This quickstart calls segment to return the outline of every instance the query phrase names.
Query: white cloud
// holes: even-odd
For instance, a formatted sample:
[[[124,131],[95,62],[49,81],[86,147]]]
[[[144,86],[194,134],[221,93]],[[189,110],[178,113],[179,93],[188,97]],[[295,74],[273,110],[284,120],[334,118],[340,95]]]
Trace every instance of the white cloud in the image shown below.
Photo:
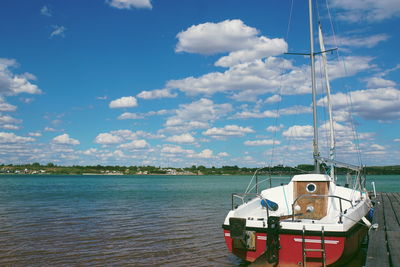
[[[19,74],[15,74],[11,72],[10,68],[14,68],[18,67],[18,63],[13,59],[0,58],[0,95],[16,95],[22,93],[36,94],[40,94],[41,92],[37,85],[33,84],[29,81],[36,80],[36,78],[33,74],[27,73]]]
[[[216,104],[211,100],[204,98],[199,100],[188,104],[184,104],[180,105],[179,109],[175,111],[176,113],[175,115],[168,118],[165,124],[168,130],[183,131],[187,131],[191,129],[200,129],[209,128],[208,123],[216,120],[220,118],[228,113],[232,110],[232,106],[229,104]]]
[[[39,137],[43,135],[39,132],[31,132],[27,134],[30,136],[37,137]]]
[[[341,49],[349,47],[364,47],[371,48],[375,46],[379,43],[385,41],[389,39],[389,35],[385,34],[375,34],[377,35],[367,36],[359,36],[355,37],[343,36],[335,36],[335,38],[331,37],[331,36],[326,38],[326,43],[332,45],[340,47]]]
[[[209,22],[192,26],[185,31],[180,32],[177,36],[178,40],[178,43],[176,47],[176,52],[184,52],[204,54],[211,54],[235,51],[249,47],[252,40],[258,33],[257,29],[247,26],[240,20],[236,19],[237,20],[228,20],[218,23],[211,23]]]
[[[334,121],[339,122],[347,122],[352,120],[352,118],[351,114],[349,110],[343,110],[345,109],[338,110],[336,108],[333,114],[333,117]]]
[[[154,111],[150,111],[144,114],[146,116],[164,115],[171,113],[173,112],[171,110],[167,110],[163,109],[162,110]]]
[[[58,130],[55,129],[50,127],[46,127],[45,126],[44,131],[49,132],[54,132]]]
[[[33,103],[32,102],[36,99],[32,98],[20,97],[19,100],[24,103],[27,104]]]
[[[122,114],[118,117],[119,120],[130,119],[141,119],[146,118],[143,115],[135,113],[126,112]]]
[[[0,143],[22,143],[31,142],[35,141],[35,139],[31,137],[26,137],[18,136],[13,133],[4,132],[0,132]]]
[[[139,131],[133,132],[130,130],[115,130],[108,133],[102,133],[97,136],[94,141],[95,143],[105,145],[110,145],[121,144],[118,148],[129,149],[137,149],[147,147],[150,145],[144,140],[139,138],[157,139],[161,139],[166,137],[163,135],[157,134],[153,134],[143,131]],[[131,141],[130,143],[120,144],[127,141]]]
[[[372,144],[370,147],[375,150],[385,150],[387,149],[383,146],[378,144]]]
[[[339,146],[344,143],[349,142],[353,145],[354,132],[355,128],[351,126],[351,123],[344,124],[340,124],[336,122],[334,122],[334,126],[333,124],[337,145]],[[322,136],[328,136],[330,127],[329,122],[327,122],[319,126],[319,135]],[[357,136],[359,140],[371,140],[374,134],[372,133],[358,132]],[[323,141],[323,139],[320,140]]]
[[[185,133],[181,135],[175,135],[167,138],[166,140],[170,142],[179,143],[186,143],[188,144],[193,143],[195,142],[195,138],[190,134],[189,133]]]
[[[282,99],[283,98],[279,95],[274,95],[270,97],[269,97],[264,101],[267,103],[273,103],[280,102]]]
[[[285,125],[281,124],[277,126],[268,126],[266,129],[266,131],[271,132],[277,132],[284,128],[284,126]]]
[[[132,142],[124,144],[119,145],[119,148],[130,150],[142,149],[148,147],[149,145],[147,141],[143,139],[139,139],[141,140],[133,140]]]
[[[119,120],[130,119],[143,119],[147,117],[161,115],[165,115],[174,112],[171,110],[167,110],[163,109],[163,110],[154,111],[150,111],[145,113],[134,113],[126,112],[122,114],[118,117]]]
[[[123,151],[119,150],[115,150],[113,153],[115,157],[119,158],[123,158],[127,157]]]
[[[177,97],[177,94],[171,93],[172,92],[168,89],[155,89],[157,90],[147,91],[143,91],[136,96],[139,98],[146,99],[150,99],[167,98],[173,98]]]
[[[213,155],[213,151],[209,149],[205,149],[203,150],[198,154],[193,156],[200,158],[209,159],[214,157]]]
[[[52,25],[53,30],[50,35],[50,38],[52,38],[56,36],[65,37],[65,33],[66,29],[64,26],[54,25]]]
[[[305,106],[296,105],[288,108],[281,109],[279,112],[281,115],[291,115],[298,114],[311,113],[312,111],[311,107]]]
[[[139,8],[143,8],[152,9],[152,7],[151,0],[107,0],[106,3],[115,8],[120,9],[126,9]]]
[[[267,110],[262,112],[252,111],[245,111],[239,112],[232,116],[234,118],[246,119],[251,118],[274,118],[279,117],[278,113],[275,111],[274,111]]]
[[[220,128],[214,127],[203,132],[203,135],[209,136],[215,138],[224,138],[230,136],[243,136],[248,133],[252,133],[255,131],[249,127],[243,127],[235,125],[227,125],[222,128]]]
[[[272,144],[279,145],[280,143],[280,141],[276,140],[267,139],[263,140],[256,140],[252,141],[248,140],[243,143],[247,146],[257,146],[274,145]]]
[[[81,152],[82,154],[87,155],[96,155],[98,152],[99,151],[95,148],[91,148],[86,150],[85,150]]]
[[[372,89],[375,88],[392,87],[396,86],[396,83],[393,81],[381,78],[382,77],[373,77],[366,79],[367,83],[367,87]]]
[[[310,85],[309,65],[303,65],[299,67],[293,66],[291,62],[281,58],[270,57],[264,60],[257,60],[236,65],[223,72],[213,72],[197,77],[189,77],[179,80],[171,80],[167,82],[167,88],[175,88],[191,96],[201,94],[208,95],[212,95],[219,92],[231,94],[237,92],[231,98],[238,101],[257,101],[259,95],[270,93],[277,94],[280,90],[282,95],[288,95],[303,94],[311,92]],[[375,67],[375,65],[371,65],[372,57],[365,57],[349,56],[344,58],[341,62],[336,61],[328,63],[329,74],[332,80],[339,78],[351,76],[365,70],[369,70]],[[347,70],[342,69],[344,64]]]
[[[181,32],[177,35],[178,41],[176,48],[176,52],[184,52],[204,54],[228,53],[230,54],[221,58],[215,63],[216,66],[229,67],[241,63],[281,54],[287,50],[287,43],[281,38],[270,39],[264,36],[256,36],[260,33],[257,29],[247,26],[240,20],[227,20],[217,23],[213,23],[209,22],[192,26],[186,30]]]
[[[0,129],[1,128],[9,130],[16,130],[20,129],[20,127],[15,125],[9,124],[3,124],[5,125],[0,125]]]
[[[58,136],[57,136],[53,138],[52,143],[56,144],[69,145],[78,145],[81,143],[76,139],[70,138],[68,134],[63,134]]]
[[[400,2],[396,0],[354,0],[350,1],[344,0],[332,0],[332,6],[340,10],[343,10],[343,12],[339,14],[338,18],[344,21],[353,22],[357,22],[370,21],[368,22],[380,21],[394,17],[400,16]]]
[[[270,39],[266,37],[262,36],[255,41],[252,47],[245,49],[232,52],[227,56],[221,57],[215,64],[216,66],[227,67],[233,66],[240,63],[249,62],[254,60],[278,55],[287,52],[287,43],[282,39],[274,38],[276,39]]]
[[[344,56],[342,61],[332,61],[328,62],[328,68],[329,76],[331,80],[344,77],[350,77],[360,72],[365,70],[369,70],[375,68],[376,66],[370,63],[373,59],[372,57],[362,56],[349,56],[345,57]],[[316,64],[320,64],[318,59]]]
[[[273,111],[269,110],[261,111],[256,110],[254,111],[245,111],[239,112],[233,115],[232,118],[246,119],[251,118],[276,118],[280,116],[281,115],[291,115],[296,114],[309,113],[313,110],[309,107],[296,105],[296,106],[291,107],[278,110],[280,111],[275,110]]]
[[[249,96],[253,96],[251,100],[256,100],[258,94],[275,93],[279,88],[279,87],[292,89],[296,91],[302,89],[298,89],[298,83],[291,85],[293,80],[287,84],[289,87],[282,83],[286,79],[280,79],[279,76],[282,72],[284,68],[290,68],[291,64],[290,62],[284,59],[271,57],[264,60],[259,60],[249,63],[239,64],[229,68],[226,72],[214,72],[203,75],[197,78],[193,77],[190,77],[179,80],[172,80],[167,83],[167,87],[176,88],[189,95],[195,95],[200,94],[211,95],[220,92],[229,92],[238,91],[246,93],[251,91],[239,100],[248,101]],[[301,77],[301,81],[304,82],[305,73]]]
[[[137,137],[143,137],[149,139],[160,139],[165,138],[165,136],[161,134],[154,134],[139,130],[134,133]]]
[[[289,127],[287,130],[282,133],[283,136],[288,137],[292,139],[305,139],[309,138],[313,136],[313,127],[309,125],[305,125],[303,126],[299,125],[296,125]]]
[[[0,124],[18,124],[22,122],[21,120],[17,119],[14,118],[8,115],[3,115],[3,117],[0,113]]]
[[[398,120],[400,117],[400,90],[388,87],[390,88],[384,88],[361,90],[350,92],[350,96],[342,93],[339,93],[332,95],[332,102],[334,110],[345,110],[349,111],[349,104],[351,99],[353,114],[360,116],[366,119],[375,120]],[[325,97],[317,101],[318,105],[323,105],[327,98]]]
[[[400,138],[397,138],[392,141],[396,142],[400,142]]]
[[[221,152],[217,154],[219,155],[217,156],[222,157],[227,157],[230,155],[226,152]]]
[[[6,102],[3,97],[0,96],[0,111],[7,112],[14,111],[18,108],[17,107]]]
[[[108,145],[109,144],[115,144],[120,143],[124,140],[119,136],[108,133],[101,133],[97,136],[96,137],[94,142],[100,144]]]
[[[112,108],[121,108],[136,107],[137,105],[137,101],[135,97],[131,96],[126,96],[128,97],[122,97],[118,99],[114,100],[109,103],[109,107]]]
[[[45,16],[50,17],[52,16],[52,12],[49,7],[45,5],[46,6],[43,6],[40,10],[41,15]]]
[[[136,140],[138,135],[130,130],[115,130],[110,132],[112,133],[110,134],[116,135],[121,137],[125,140]]]
[[[162,153],[173,154],[192,154],[195,152],[192,150],[187,150],[182,148],[182,147],[175,145],[164,145],[161,150]]]

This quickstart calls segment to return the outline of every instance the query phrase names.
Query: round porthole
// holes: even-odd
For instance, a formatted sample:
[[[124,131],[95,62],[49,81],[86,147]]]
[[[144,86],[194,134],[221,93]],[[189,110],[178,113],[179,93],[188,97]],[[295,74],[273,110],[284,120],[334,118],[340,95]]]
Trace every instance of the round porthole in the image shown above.
[[[317,188],[315,184],[314,183],[311,183],[307,184],[306,188],[307,192],[312,193],[314,193],[315,192]]]

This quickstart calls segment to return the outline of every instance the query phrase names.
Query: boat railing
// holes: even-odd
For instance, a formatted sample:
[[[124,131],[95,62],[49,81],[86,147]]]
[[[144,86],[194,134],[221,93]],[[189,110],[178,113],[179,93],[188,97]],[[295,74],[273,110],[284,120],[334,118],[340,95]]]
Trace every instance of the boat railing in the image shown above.
[[[272,185],[272,177],[267,178],[259,181],[258,176],[256,176],[256,180],[254,185],[253,186],[248,188],[246,192],[247,193],[249,193],[255,189],[255,194],[259,194],[260,190],[259,189],[260,185],[265,183],[269,182],[270,186],[271,189]]]
[[[231,198],[231,210],[233,210],[237,208],[237,205],[235,208],[234,203],[234,198],[237,198],[241,199],[242,203],[242,204],[246,203],[245,198],[248,197],[253,197],[250,199],[253,199],[257,197],[262,200],[266,201],[268,200],[261,195],[257,193],[232,193]],[[269,210],[270,209],[266,208],[267,214],[267,219],[269,216]]]
[[[308,194],[304,194],[297,197],[292,204],[292,221],[296,220],[295,219],[295,215],[294,213],[295,207],[296,201],[297,203],[300,199],[317,198],[334,198],[339,200],[340,213],[339,222],[340,223],[342,223],[343,212],[343,208],[342,201],[346,201],[346,202],[350,203],[351,207],[353,207],[353,205],[352,201],[349,200],[339,196],[333,195],[326,195]]]
[[[269,167],[264,167],[256,170],[253,175],[245,191],[245,193],[248,193],[254,190],[254,188],[257,194],[259,193],[259,185],[262,183],[269,181],[269,186],[271,189],[272,185],[272,177],[270,173],[268,171],[267,173],[269,174],[269,178],[259,181],[259,175],[269,169]],[[253,186],[252,184],[255,179],[255,183]]]

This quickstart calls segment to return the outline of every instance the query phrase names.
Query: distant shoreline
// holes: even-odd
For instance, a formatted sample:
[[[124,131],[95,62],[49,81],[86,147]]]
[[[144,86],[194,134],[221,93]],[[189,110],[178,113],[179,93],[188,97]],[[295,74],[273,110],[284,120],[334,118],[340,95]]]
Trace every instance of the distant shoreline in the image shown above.
[[[37,174],[5,173],[0,173],[0,176],[38,176],[36,177],[45,176],[101,176],[140,176],[144,177],[149,176],[191,176],[195,177],[202,176],[253,176],[253,174],[196,174],[113,174],[91,173],[81,173],[83,174],[71,173],[68,174],[64,173],[45,173]],[[270,174],[275,179],[287,179],[297,174]],[[381,174],[376,173],[372,174],[367,174],[367,178],[373,178],[374,175],[384,176],[395,175],[400,175],[400,174]],[[269,175],[264,175],[266,174],[258,176],[264,178]],[[339,176],[343,176],[346,174],[339,174]]]
[[[11,164],[7,165],[0,165],[0,174],[25,174],[38,175],[45,174],[68,175],[172,175],[170,176],[180,175],[252,175],[256,172],[261,175],[280,175],[291,176],[297,174],[312,173],[314,169],[314,165],[301,164],[294,167],[279,165],[271,167],[255,168],[232,166],[213,167],[195,166],[181,168],[169,167],[141,166],[103,166],[99,165],[93,166],[58,166],[52,163],[44,165],[37,163],[32,164],[16,165]],[[364,170],[367,175],[396,175],[400,174],[400,165],[392,166],[375,166],[365,167]],[[340,175],[346,174],[349,170],[342,168],[336,168],[336,173]],[[327,166],[321,165],[321,170],[328,170]]]

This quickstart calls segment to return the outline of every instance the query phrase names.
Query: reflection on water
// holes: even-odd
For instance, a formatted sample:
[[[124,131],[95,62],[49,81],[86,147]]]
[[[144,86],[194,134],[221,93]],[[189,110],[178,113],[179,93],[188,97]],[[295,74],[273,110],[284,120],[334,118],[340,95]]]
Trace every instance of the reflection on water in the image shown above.
[[[214,176],[81,176],[0,176],[0,265],[20,266],[33,265],[39,266],[72,265],[184,266],[236,266],[245,264],[228,252],[224,242],[221,225],[230,207],[231,192],[243,192],[250,177]],[[275,183],[287,182],[288,179],[279,179]]]

